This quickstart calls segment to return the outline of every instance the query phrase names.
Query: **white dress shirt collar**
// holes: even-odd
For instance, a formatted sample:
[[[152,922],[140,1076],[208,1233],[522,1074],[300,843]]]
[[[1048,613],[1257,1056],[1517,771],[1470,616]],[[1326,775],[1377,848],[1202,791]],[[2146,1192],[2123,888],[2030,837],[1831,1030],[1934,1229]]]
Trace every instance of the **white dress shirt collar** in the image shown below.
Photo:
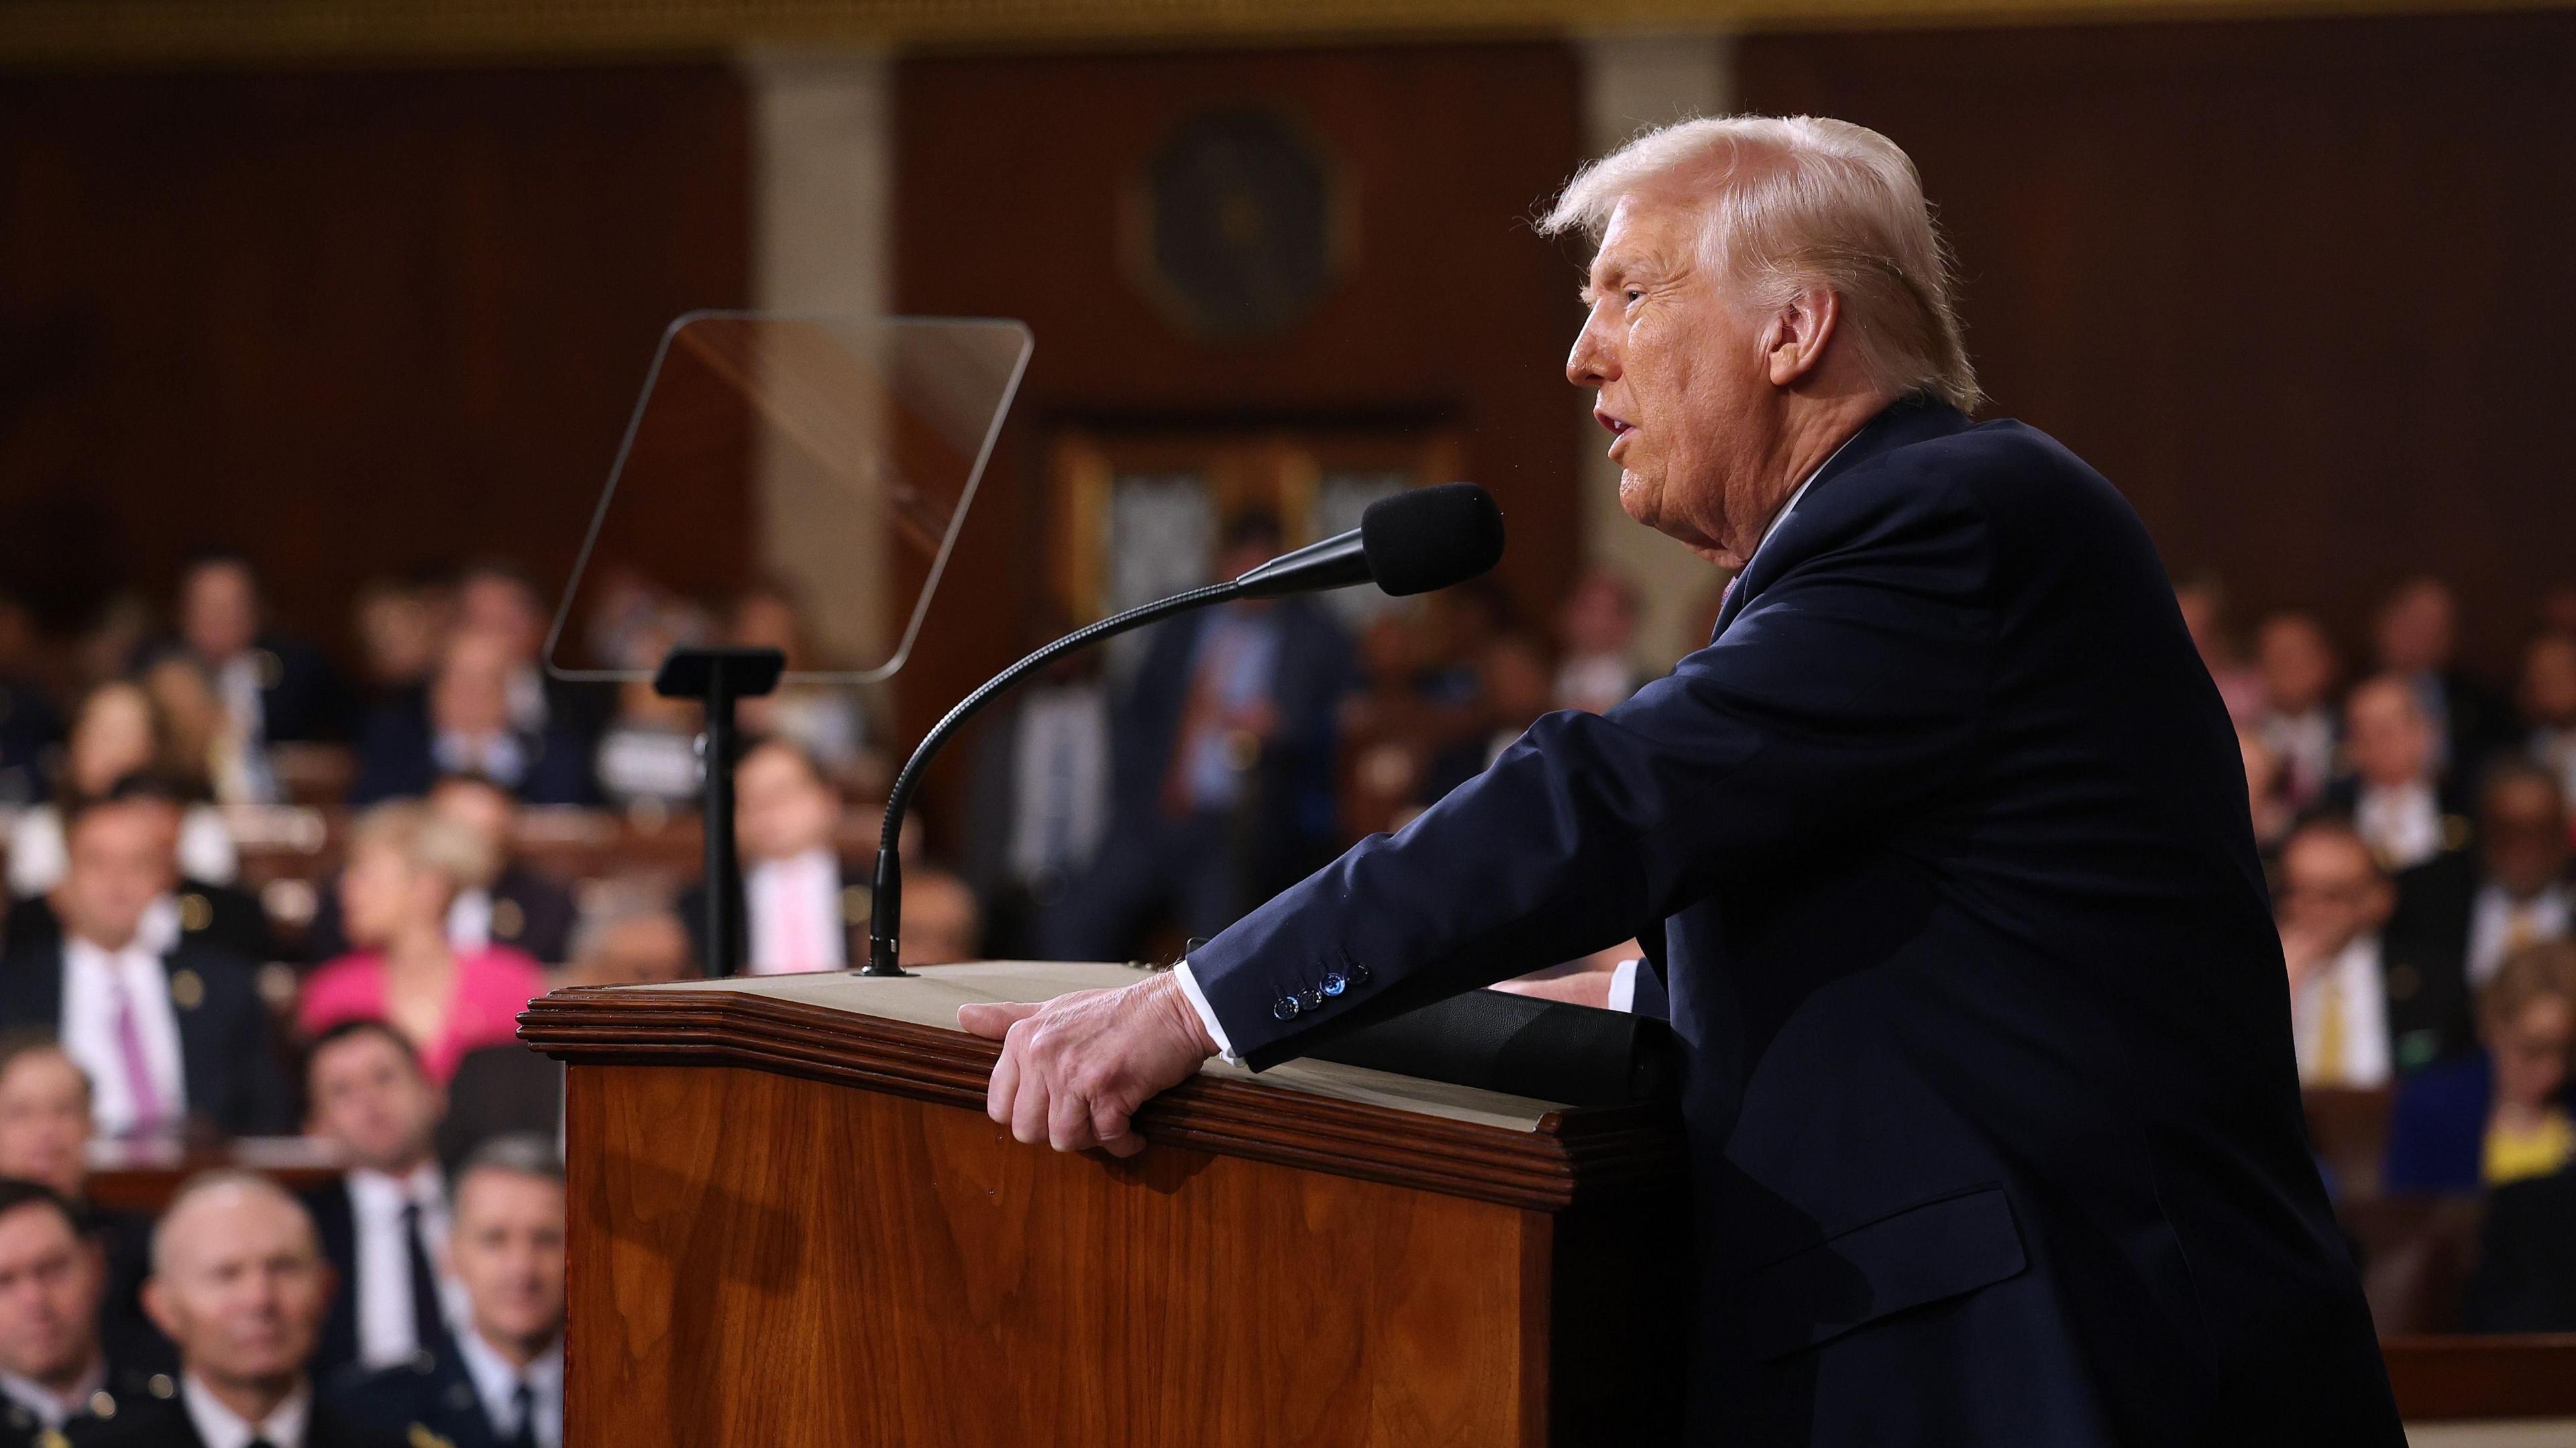
[[[2304,982],[2293,1002],[2294,1045],[2303,1081],[2327,1081],[2346,1087],[2377,1087],[2390,1081],[2392,1068],[2381,941],[2377,935],[2365,935],[2355,939]],[[2340,1017],[2337,1060],[2324,1060],[2328,998]]]
[[[2363,785],[2355,802],[2354,821],[2356,829],[2392,872],[2419,864],[2439,853],[2444,846],[2442,814],[2433,788],[2428,782],[2417,780],[2394,786]]]
[[[561,1440],[562,1397],[564,1382],[564,1357],[561,1339],[522,1370],[513,1367],[473,1328],[457,1332],[459,1356],[497,1439],[508,1440],[517,1433],[516,1394],[522,1381],[530,1387],[535,1425],[534,1438],[540,1448],[557,1448]]]
[[[2568,936],[2571,926],[2571,895],[2564,885],[2550,884],[2528,899],[2516,901],[2501,885],[2491,881],[2482,884],[2474,899],[2466,966],[2471,985],[2484,987],[2515,947]]]
[[[301,1384],[266,1418],[256,1423],[248,1422],[216,1398],[192,1372],[181,1376],[181,1401],[206,1448],[244,1448],[256,1439],[278,1448],[303,1448],[312,1402],[310,1384]]]
[[[408,1206],[419,1206],[421,1249],[438,1273],[438,1246],[445,1238],[448,1226],[443,1177],[435,1163],[427,1163],[400,1177],[363,1168],[351,1168],[345,1179],[354,1221],[353,1306],[360,1359],[372,1368],[403,1362],[426,1345],[419,1341],[419,1319],[413,1297],[410,1245],[405,1239],[403,1213]],[[444,1296],[436,1306],[444,1314]]]
[[[106,1388],[108,1374],[103,1353],[94,1360],[90,1369],[65,1398],[58,1398],[40,1383],[15,1373],[0,1371],[0,1394],[33,1414],[45,1430],[57,1430],[76,1411],[86,1408],[89,1399]]]

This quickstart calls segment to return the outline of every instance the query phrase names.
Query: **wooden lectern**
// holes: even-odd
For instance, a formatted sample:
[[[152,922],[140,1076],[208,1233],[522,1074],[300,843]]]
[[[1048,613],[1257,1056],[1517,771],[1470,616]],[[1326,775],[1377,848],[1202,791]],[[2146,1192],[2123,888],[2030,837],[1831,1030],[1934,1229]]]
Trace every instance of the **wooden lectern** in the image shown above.
[[[983,1113],[994,1045],[955,1030],[956,1007],[1134,981],[1131,966],[1005,963],[937,968],[900,980],[836,974],[554,992],[523,1016],[523,1038],[566,1063],[571,1245],[566,1444],[573,1448],[732,1444],[782,1448],[961,1445],[1439,1445],[1642,1444],[1677,1436],[1689,1287],[1678,1123],[1665,1107],[1583,1109],[1312,1061],[1254,1074],[1216,1062],[1137,1118],[1150,1149],[1128,1161],[1021,1146]]]

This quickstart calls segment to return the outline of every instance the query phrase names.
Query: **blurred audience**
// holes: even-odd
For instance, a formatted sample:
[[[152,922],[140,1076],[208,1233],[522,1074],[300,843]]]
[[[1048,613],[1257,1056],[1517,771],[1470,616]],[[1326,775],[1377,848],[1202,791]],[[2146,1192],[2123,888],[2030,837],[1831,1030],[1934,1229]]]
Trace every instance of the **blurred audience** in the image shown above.
[[[157,1228],[146,1305],[179,1349],[182,1367],[174,1390],[122,1404],[112,1418],[93,1420],[70,1435],[79,1448],[375,1448],[397,1448],[403,1437],[363,1427],[317,1396],[310,1363],[329,1296],[331,1272],[320,1253],[312,1222],[293,1198],[265,1178],[242,1172],[206,1173],[183,1186]]]
[[[1092,864],[1050,925],[1049,953],[1062,958],[1123,959],[1141,952],[1155,927],[1168,920],[1189,937],[1213,936],[1258,902],[1323,862],[1339,844],[1334,777],[1337,713],[1349,676],[1348,646],[1331,616],[1305,597],[1241,601],[1158,625],[1135,677],[1113,710],[1111,819]],[[1280,552],[1283,537],[1275,517],[1249,512],[1230,524],[1215,576],[1235,577]]]
[[[246,890],[182,874],[166,901],[155,901],[156,921],[175,921],[180,938],[208,943],[254,964],[275,957],[274,935],[264,906]],[[116,782],[100,801],[132,808],[154,820],[166,853],[174,860],[180,858],[189,812],[183,797],[162,777],[139,773]],[[30,950],[60,937],[60,922],[50,893],[24,897],[11,903],[0,921],[0,938],[11,952]]]
[[[802,746],[773,738],[754,745],[738,763],[735,782],[737,844],[743,870],[742,897],[727,917],[746,933],[726,954],[748,974],[775,974],[833,970],[864,962],[868,911],[866,874],[842,861],[837,846],[844,805],[838,789]],[[705,935],[707,882],[701,881],[685,891],[677,906],[701,964],[718,959]],[[912,902],[912,884],[908,881],[904,900]]]
[[[2401,871],[2466,845],[2469,828],[2439,770],[2441,738],[2417,691],[2398,675],[2382,674],[2357,685],[2346,702],[2346,755],[2352,771],[2326,793],[2326,806],[2348,817],[2388,871]]]
[[[543,688],[522,688],[523,662],[511,637],[498,631],[467,628],[449,639],[424,697],[392,699],[378,705],[359,744],[357,777],[349,801],[361,805],[393,798],[420,796],[443,773],[476,773],[492,779],[532,804],[584,804],[595,800],[588,749],[580,732],[558,712],[548,712]],[[533,713],[538,723],[522,722]]]
[[[18,809],[40,801],[49,792],[46,771],[51,754],[61,741],[62,723],[54,702],[40,676],[44,668],[33,613],[21,600],[9,594],[7,581],[0,579],[0,810]]]
[[[315,1362],[323,1371],[353,1362],[372,1369],[403,1362],[420,1352],[444,1354],[449,1346],[440,1253],[447,1234],[446,1180],[433,1149],[444,1107],[442,1090],[427,1074],[410,1041],[381,1021],[351,1020],[333,1027],[314,1042],[308,1058],[309,1133],[337,1147],[349,1165],[339,1180],[308,1193],[303,1200],[336,1279]]]
[[[358,1377],[337,1393],[353,1414],[405,1435],[414,1444],[432,1440],[456,1448],[560,1448],[562,1440],[566,1290],[566,1197],[561,1165],[549,1139],[513,1135],[486,1142],[460,1165],[455,1181],[448,1241],[461,1307],[451,1350],[422,1354]]]
[[[2280,795],[2292,809],[2304,811],[2318,803],[2337,771],[2339,732],[2334,696],[2340,673],[2338,656],[2322,625],[2313,615],[2294,611],[2274,614],[2265,620],[2257,632],[2256,666],[2261,685],[2261,704],[2252,724],[2280,766]]]
[[[2566,1167],[2550,1175],[2510,1182],[2491,1191],[2485,1203],[2474,1272],[2467,1285],[2460,1326],[2464,1332],[2484,1334],[2576,1333],[2576,1230],[2576,1167]]]
[[[1603,714],[1631,696],[1647,680],[1632,657],[1641,607],[1634,586],[1614,572],[1599,569],[1578,580],[1560,608],[1556,625],[1563,658],[1554,679],[1553,706]]]
[[[258,581],[249,561],[236,553],[201,554],[181,574],[176,611],[179,649],[210,680],[235,734],[247,752],[256,755],[269,744],[345,738],[350,723],[347,690],[337,673],[318,651],[265,625]]]
[[[2399,1071],[2420,1069],[2443,1055],[2459,1012],[2456,979],[2429,973],[2414,962],[2391,961],[2381,931],[2394,907],[2395,891],[2365,843],[2348,825],[2323,818],[2298,828],[2283,848],[2278,905],[2280,930],[2290,989],[2294,1049],[2303,1085],[2326,1087],[2377,1087],[2389,1083]]]
[[[255,989],[254,963],[184,931],[172,892],[178,880],[163,809],[145,800],[110,800],[82,807],[68,822],[68,864],[51,900],[61,933],[14,948],[0,968],[0,1028],[52,1029],[96,1089],[94,1112],[102,1134],[151,1137],[178,1132],[192,1122],[225,1134],[259,1134],[286,1130],[292,1111],[269,1044],[267,1015]]]
[[[351,628],[359,647],[367,690],[377,700],[398,697],[424,689],[436,665],[442,640],[448,630],[451,601],[442,590],[421,582],[378,579],[361,586],[352,607]]]
[[[2226,622],[2224,591],[2215,579],[2203,577],[2176,584],[2175,598],[2192,641],[2216,685],[2231,718],[2240,725],[2254,720],[2264,707],[2264,681],[2260,673],[2243,662]]]
[[[461,950],[449,940],[449,918],[458,898],[470,889],[488,889],[498,869],[487,835],[415,802],[380,805],[361,817],[351,836],[349,860],[340,882],[342,918],[355,951],[322,966],[304,983],[298,1025],[309,1038],[347,1020],[386,1020],[414,1045],[434,1080],[445,1083],[467,1050],[516,1039],[516,1016],[545,986],[535,961],[516,947],[497,943]]]
[[[2375,636],[2379,669],[2408,686],[2435,737],[2434,767],[2472,778],[2492,753],[2515,742],[2512,714],[2502,698],[2456,665],[2457,604],[2449,585],[2431,576],[2417,576],[2402,583],[2383,605],[2376,621]]]
[[[1039,918],[1062,907],[1072,882],[1089,868],[1105,832],[1109,813],[1109,703],[1100,651],[1084,651],[1067,656],[999,705],[977,735],[967,803],[965,874],[989,914],[992,948],[1003,956],[1025,958],[1038,955],[1044,935]],[[1051,612],[1037,622],[1027,643],[1033,649],[1072,630],[1071,621]]]
[[[2288,795],[2286,766],[2257,727],[2239,725],[2236,734],[2247,783],[2249,812],[2258,851],[2269,865],[2298,821],[2298,812]]]
[[[1435,800],[1487,768],[1552,707],[1551,677],[1546,658],[1535,640],[1508,631],[1489,638],[1478,664],[1479,691],[1474,703],[1475,728],[1436,757],[1429,768],[1423,803]]]
[[[2419,1073],[2397,1095],[2390,1125],[2384,1181],[2393,1192],[2462,1192],[2555,1173],[2576,1153],[2576,1130],[2571,1130],[2568,1085],[2571,1048],[2576,1048],[2576,944],[2551,940],[2509,955],[2476,997],[2479,1050]]]
[[[2554,775],[2535,763],[2506,756],[2490,769],[2480,791],[2473,850],[2443,854],[2399,877],[2399,907],[2389,932],[2392,939],[2404,939],[2415,953],[2477,988],[2491,980],[2505,956],[2530,944],[2569,936],[2576,899],[2567,879],[2570,850],[2567,806]]]
[[[2530,758],[2549,769],[2559,781],[2562,793],[2576,798],[2576,635],[2551,633],[2535,638],[2526,652],[2519,699],[2529,728],[2525,749]]]
[[[108,1286],[108,1265],[99,1245],[84,1233],[71,1203],[49,1185],[0,1175],[0,1443],[51,1444],[77,1420],[112,1420],[122,1404],[149,1396],[150,1373],[115,1361],[100,1335],[100,1314]]]
[[[134,775],[156,773],[167,762],[168,728],[159,710],[141,686],[118,680],[92,690],[75,714],[54,801],[20,812],[8,831],[8,877],[11,893],[21,897],[44,894],[60,879],[65,859],[63,815],[83,803],[104,798],[118,782]],[[236,844],[220,813],[200,800],[187,808],[177,846],[180,868],[188,878],[227,885],[237,877],[239,861]]]
[[[868,795],[881,791],[887,783],[885,761],[872,749],[867,715],[856,694],[843,686],[790,680],[768,695],[740,701],[740,721],[746,733],[781,737],[801,745],[843,789]],[[734,600],[726,625],[726,642],[737,647],[763,647],[781,650],[790,673],[826,669],[809,640],[805,614],[793,590],[773,580],[748,589]]]
[[[703,705],[689,698],[663,696],[656,691],[650,677],[673,647],[704,643],[709,626],[702,610],[658,597],[651,612],[632,621],[621,635],[631,654],[616,661],[619,667],[644,673],[617,686],[617,710],[598,739],[596,766],[600,788],[610,803],[630,810],[639,805],[674,812],[697,801],[703,784],[698,749]]]
[[[161,1369],[176,1365],[174,1351],[142,1311],[139,1289],[148,1272],[149,1217],[100,1205],[91,1196],[87,1146],[92,1133],[92,1092],[88,1079],[48,1032],[19,1031],[0,1036],[0,1176],[36,1182],[58,1194],[71,1207],[84,1237],[97,1245],[108,1273],[99,1327],[110,1356],[131,1367]]]
[[[470,954],[497,943],[523,952],[540,963],[560,963],[567,958],[576,909],[570,888],[549,874],[519,859],[516,852],[519,806],[516,796],[484,776],[452,773],[434,782],[423,801],[431,814],[471,830],[499,864],[489,883],[465,885],[450,905],[446,925],[451,947]],[[324,892],[305,936],[307,952],[315,958],[329,960],[350,951],[335,879]]]

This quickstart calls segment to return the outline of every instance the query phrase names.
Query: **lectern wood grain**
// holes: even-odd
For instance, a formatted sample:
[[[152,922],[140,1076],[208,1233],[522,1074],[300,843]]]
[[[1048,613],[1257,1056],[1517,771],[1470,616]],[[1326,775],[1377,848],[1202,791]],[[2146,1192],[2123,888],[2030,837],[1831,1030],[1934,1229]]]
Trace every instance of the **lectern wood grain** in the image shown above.
[[[1651,1113],[1562,1113],[1534,1132],[1475,1126],[1225,1079],[1190,1082],[1139,1119],[1153,1147],[1129,1162],[1024,1148],[982,1115],[981,1082],[992,1048],[965,1036],[739,994],[569,991],[545,999],[522,1020],[530,1042],[567,1059],[572,1251],[566,1443],[571,1447],[957,1445],[1626,1445],[1670,1440],[1681,1369],[1677,1310],[1686,1278],[1669,1126]]]

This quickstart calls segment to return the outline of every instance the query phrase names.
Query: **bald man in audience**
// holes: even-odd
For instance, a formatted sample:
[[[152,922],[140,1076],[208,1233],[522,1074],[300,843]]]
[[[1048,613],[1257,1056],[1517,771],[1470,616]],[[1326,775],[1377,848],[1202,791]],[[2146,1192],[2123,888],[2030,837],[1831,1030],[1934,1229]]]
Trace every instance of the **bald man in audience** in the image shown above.
[[[405,1432],[417,1443],[425,1433],[456,1448],[562,1448],[567,1203],[561,1167],[550,1139],[515,1134],[486,1142],[458,1168],[449,1251],[466,1304],[453,1353],[418,1358],[362,1377],[343,1396],[353,1413]]]
[[[84,1417],[112,1417],[123,1403],[148,1395],[153,1375],[131,1365],[113,1364],[99,1332],[99,1314],[107,1283],[107,1265],[99,1246],[82,1233],[71,1204],[48,1185],[0,1176],[0,1448],[57,1442],[65,1425]]]
[[[65,1432],[74,1448],[398,1448],[402,1437],[364,1427],[316,1398],[309,1366],[331,1290],[332,1271],[322,1258],[311,1220],[289,1194],[261,1176],[230,1171],[204,1174],[182,1187],[157,1228],[145,1305],[180,1349],[182,1368],[172,1393],[122,1404],[114,1417],[75,1422]]]
[[[2345,753],[2353,773],[2328,790],[2325,806],[2348,817],[2388,872],[2403,871],[2468,844],[2469,826],[2445,788],[2440,766],[2441,740],[2415,689],[2404,678],[2382,674],[2357,685],[2347,700]]]

